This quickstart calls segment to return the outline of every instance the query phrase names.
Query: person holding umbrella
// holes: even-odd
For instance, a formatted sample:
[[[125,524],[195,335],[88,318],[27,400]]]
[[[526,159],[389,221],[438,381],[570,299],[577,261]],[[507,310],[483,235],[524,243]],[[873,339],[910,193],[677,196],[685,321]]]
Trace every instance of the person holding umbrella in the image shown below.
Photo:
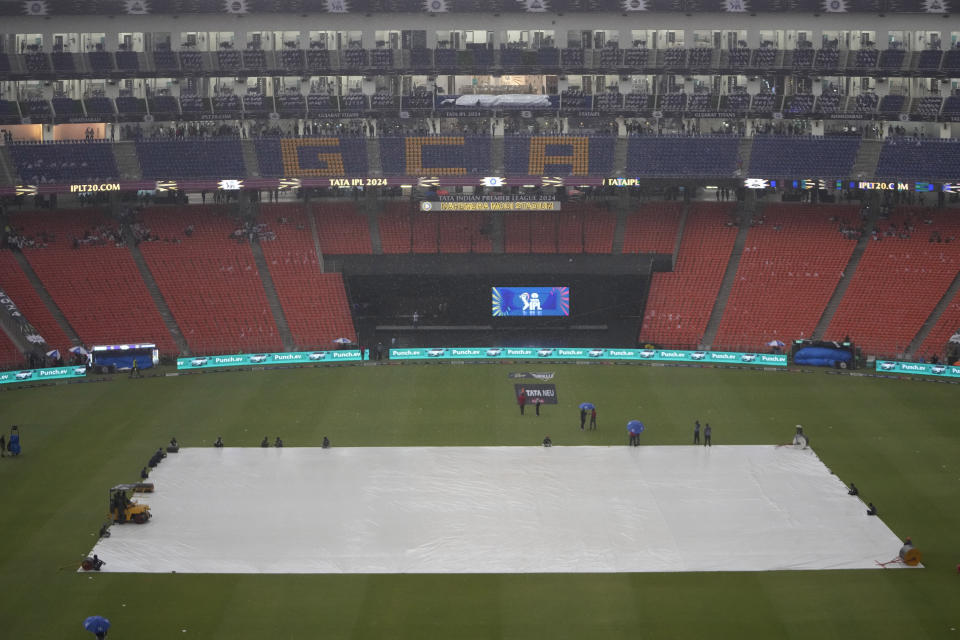
[[[585,427],[587,416],[587,411],[595,411],[595,407],[593,403],[588,402],[584,402],[579,405],[580,411],[580,430],[583,431]]]
[[[627,422],[627,430],[630,435],[629,442],[629,446],[639,446],[639,435],[644,429],[643,423],[635,419]]]
[[[18,426],[13,424],[6,447],[13,457],[15,457],[19,455],[21,451],[20,435]]]
[[[110,621],[102,616],[90,616],[84,620],[83,625],[84,629],[94,634],[98,640],[103,640],[106,636],[111,625]]]

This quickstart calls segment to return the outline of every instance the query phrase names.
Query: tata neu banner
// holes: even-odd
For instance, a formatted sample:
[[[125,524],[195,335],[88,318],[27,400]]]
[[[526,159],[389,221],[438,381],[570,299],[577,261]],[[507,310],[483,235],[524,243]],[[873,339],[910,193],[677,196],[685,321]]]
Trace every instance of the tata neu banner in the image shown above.
[[[558,404],[556,388],[554,384],[514,384],[514,398],[518,397],[521,393],[525,394],[527,404]]]

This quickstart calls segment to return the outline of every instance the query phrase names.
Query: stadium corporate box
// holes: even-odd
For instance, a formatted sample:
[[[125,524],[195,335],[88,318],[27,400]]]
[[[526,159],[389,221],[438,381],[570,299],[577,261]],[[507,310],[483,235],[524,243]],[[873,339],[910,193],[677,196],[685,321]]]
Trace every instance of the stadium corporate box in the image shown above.
[[[359,349],[341,350],[302,352],[291,352],[205,356],[178,358],[177,365],[178,370],[226,367],[235,367],[256,365],[261,366],[341,362],[361,361],[363,358]]]
[[[81,378],[86,376],[86,367],[82,366],[68,366],[64,367],[47,368],[4,372],[0,373],[0,384],[4,384],[26,382],[36,382],[42,380],[73,378]]]
[[[960,366],[944,364],[936,364],[881,360],[876,360],[876,371],[886,373],[898,373],[916,375],[924,375],[955,378],[960,378]]]
[[[388,356],[392,360],[426,360],[497,359],[503,360],[518,359],[591,360],[618,360],[664,362],[691,362],[741,364],[767,366],[787,366],[786,354],[767,354],[736,352],[686,351],[682,350],[595,348],[479,347],[451,347],[426,349],[415,348],[391,349]]]

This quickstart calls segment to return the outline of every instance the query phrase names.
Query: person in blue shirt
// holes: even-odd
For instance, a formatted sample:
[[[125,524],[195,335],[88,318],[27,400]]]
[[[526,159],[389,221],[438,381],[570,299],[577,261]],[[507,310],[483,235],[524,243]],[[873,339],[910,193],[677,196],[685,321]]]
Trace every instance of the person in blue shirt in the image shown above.
[[[701,427],[699,421],[696,419],[695,424],[693,442],[693,444],[700,444],[700,431]]]
[[[704,430],[704,446],[712,446],[711,438],[712,434],[712,429],[709,423],[706,423]]]

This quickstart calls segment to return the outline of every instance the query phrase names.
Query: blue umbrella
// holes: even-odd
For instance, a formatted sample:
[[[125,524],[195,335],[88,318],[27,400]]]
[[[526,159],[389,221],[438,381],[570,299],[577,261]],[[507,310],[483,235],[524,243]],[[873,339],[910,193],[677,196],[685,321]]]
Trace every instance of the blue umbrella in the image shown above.
[[[638,420],[632,420],[627,423],[627,431],[632,434],[638,434],[644,431],[644,427],[643,423]]]
[[[332,342],[336,344],[352,344],[352,341],[349,339],[344,337],[340,337],[333,340]]]
[[[109,628],[110,628],[111,624],[109,620],[101,616],[90,616],[84,620],[83,625],[84,629],[95,634],[106,633]]]
[[[591,410],[595,409],[594,403],[586,402],[580,404],[579,407],[582,410]]]

